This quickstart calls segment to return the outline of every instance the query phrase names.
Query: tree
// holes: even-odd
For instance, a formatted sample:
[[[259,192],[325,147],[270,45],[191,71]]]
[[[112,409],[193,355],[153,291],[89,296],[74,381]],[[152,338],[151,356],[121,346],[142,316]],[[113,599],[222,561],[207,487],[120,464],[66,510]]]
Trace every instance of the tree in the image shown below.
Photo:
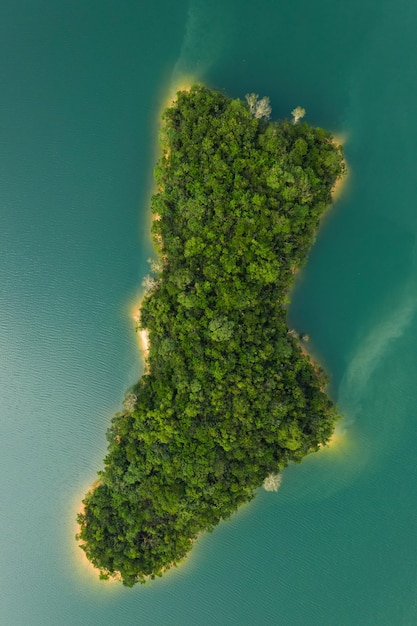
[[[245,97],[249,106],[249,109],[252,115],[255,115],[257,101],[259,97],[258,94],[252,93],[250,94],[246,94],[246,96]]]
[[[297,124],[299,120],[303,118],[305,116],[306,112],[307,111],[303,108],[299,106],[297,106],[291,113],[293,117],[293,124]]]
[[[272,110],[269,97],[266,96],[258,100],[259,97],[258,94],[253,93],[245,95],[246,99],[249,106],[249,110],[256,119],[262,119],[269,120]]]
[[[278,491],[281,485],[282,481],[282,476],[279,472],[278,474],[269,474],[265,479],[263,483],[263,488],[267,491]]]

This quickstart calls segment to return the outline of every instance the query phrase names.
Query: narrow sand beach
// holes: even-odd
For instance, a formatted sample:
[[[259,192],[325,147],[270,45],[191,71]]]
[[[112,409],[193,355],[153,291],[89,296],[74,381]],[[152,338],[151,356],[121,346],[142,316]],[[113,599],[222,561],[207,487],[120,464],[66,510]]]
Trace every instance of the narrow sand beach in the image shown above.
[[[332,198],[333,203],[339,199],[342,195],[348,181],[349,175],[349,170],[345,156],[344,161],[346,167],[346,171],[343,177],[338,179],[333,187],[331,192]],[[342,133],[333,133],[333,144],[344,147],[346,143],[347,139],[347,135]]]

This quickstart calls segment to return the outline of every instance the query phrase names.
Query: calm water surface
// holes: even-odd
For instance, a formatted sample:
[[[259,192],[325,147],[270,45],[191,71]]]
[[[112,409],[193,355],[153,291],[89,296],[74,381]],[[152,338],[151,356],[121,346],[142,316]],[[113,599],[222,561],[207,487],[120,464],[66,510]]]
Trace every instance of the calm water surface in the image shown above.
[[[306,1],[186,0],[157,2],[101,0],[58,2],[50,0],[3,0],[0,9],[0,364],[0,420],[1,566],[0,623],[7,626],[72,625],[162,625],[405,626],[417,624],[417,467],[416,463],[417,351],[417,82],[415,76],[417,6],[405,0]],[[325,218],[308,263],[298,278],[289,313],[290,325],[311,335],[311,350],[331,374],[330,392],[345,415],[332,446],[286,471],[278,494],[260,492],[255,501],[201,540],[184,565],[157,582],[131,590],[97,581],[80,562],[74,540],[76,511],[106,452],[105,432],[112,414],[120,408],[124,391],[143,371],[130,313],[151,255],[148,207],[161,106],[173,84],[190,75],[241,99],[249,91],[270,96],[275,117],[288,116],[296,104],[306,107],[310,123],[322,125],[344,136],[350,175],[343,195]]]

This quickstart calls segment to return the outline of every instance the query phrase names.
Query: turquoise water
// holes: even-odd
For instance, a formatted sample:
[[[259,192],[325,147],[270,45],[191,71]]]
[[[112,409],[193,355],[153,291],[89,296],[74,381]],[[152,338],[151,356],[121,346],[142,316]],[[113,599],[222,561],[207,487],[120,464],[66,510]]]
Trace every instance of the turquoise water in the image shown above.
[[[205,0],[147,2],[4,0],[0,8],[0,375],[0,475],[1,623],[7,626],[72,625],[256,625],[311,626],[417,625],[416,387],[417,321],[417,121],[417,84],[415,78],[417,6],[403,0],[337,2]],[[150,257],[148,205],[156,150],[158,113],[173,83],[191,75],[242,99],[249,90],[270,96],[275,117],[286,116],[298,103],[306,108],[309,120],[343,135],[350,174],[343,194],[325,218],[307,265],[297,279],[289,314],[290,324],[311,336],[311,349],[331,375],[330,392],[345,414],[333,446],[286,470],[278,494],[263,492],[231,520],[201,539],[184,566],[150,585],[129,590],[97,581],[80,562],[73,538],[75,513],[106,452],[105,431],[113,412],[119,409],[124,391],[143,371],[130,314]]]

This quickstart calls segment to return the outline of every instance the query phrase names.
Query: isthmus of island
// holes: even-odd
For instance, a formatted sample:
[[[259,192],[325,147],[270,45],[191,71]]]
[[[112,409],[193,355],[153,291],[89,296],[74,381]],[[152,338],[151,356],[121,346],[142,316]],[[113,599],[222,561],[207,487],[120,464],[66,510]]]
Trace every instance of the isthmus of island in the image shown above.
[[[295,271],[304,263],[323,214],[331,202],[331,191],[345,170],[342,151],[329,132],[300,121],[303,110],[295,108],[292,120],[269,122],[269,99],[249,95],[246,102],[196,84],[190,90],[178,92],[175,102],[164,111],[161,138],[162,155],[154,172],[158,187],[152,201],[154,242],[158,255],[141,308],[139,331],[147,328],[149,343],[146,372],[127,396],[125,410],[114,417],[108,433],[108,452],[97,485],[85,495],[83,512],[78,515],[80,545],[103,579],[117,574],[127,587],[159,575],[186,557],[199,533],[210,530],[251,498],[264,481],[273,486],[275,476],[291,462],[297,462],[331,438],[338,412],[324,389],[327,377],[301,349],[298,338],[287,328],[286,309]]]

